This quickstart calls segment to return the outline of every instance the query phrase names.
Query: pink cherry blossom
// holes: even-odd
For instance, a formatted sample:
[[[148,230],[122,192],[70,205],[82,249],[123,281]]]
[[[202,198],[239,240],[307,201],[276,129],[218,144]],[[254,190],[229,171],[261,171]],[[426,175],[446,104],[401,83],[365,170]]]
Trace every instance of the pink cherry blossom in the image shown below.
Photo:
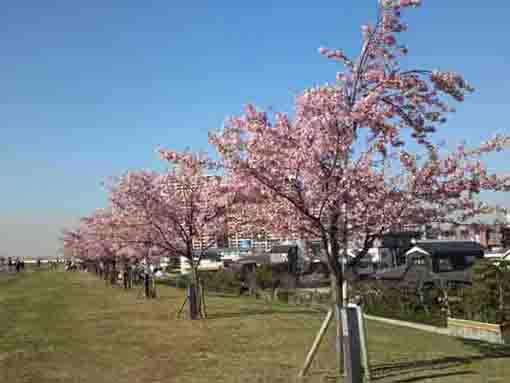
[[[245,114],[229,118],[222,131],[210,135],[210,142],[218,150],[224,171],[229,174],[232,190],[244,194],[237,201],[241,213],[234,218],[240,227],[293,237],[318,239],[322,242],[331,274],[336,305],[340,305],[339,288],[345,276],[337,258],[346,254],[346,247],[359,247],[358,260],[384,233],[402,229],[404,225],[420,225],[433,222],[461,222],[488,211],[489,206],[475,198],[482,191],[510,191],[510,177],[489,173],[477,156],[508,147],[509,138],[501,136],[475,149],[448,153],[438,145],[443,122],[452,110],[447,101],[463,101],[473,89],[460,74],[450,71],[433,71],[426,69],[404,69],[398,58],[408,51],[397,42],[398,34],[408,29],[402,19],[400,7],[419,6],[420,0],[400,1],[382,0],[377,24],[362,26],[363,46],[356,59],[341,59],[346,69],[337,79],[345,80],[333,86],[327,85],[306,89],[296,98],[293,116],[281,114],[272,119],[262,110],[249,106]],[[335,60],[346,55],[343,51],[321,48],[320,53]]]

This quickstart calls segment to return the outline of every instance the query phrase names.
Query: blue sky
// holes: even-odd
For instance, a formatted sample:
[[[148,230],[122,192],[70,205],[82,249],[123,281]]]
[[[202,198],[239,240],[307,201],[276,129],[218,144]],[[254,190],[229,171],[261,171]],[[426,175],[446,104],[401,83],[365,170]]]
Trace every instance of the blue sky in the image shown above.
[[[376,0],[274,1],[145,1],[5,0],[0,15],[0,243],[10,243],[9,248],[23,246],[12,239],[26,229],[26,236],[34,237],[32,228],[47,224],[52,229],[31,244],[55,248],[58,227],[105,204],[105,197],[98,183],[104,178],[134,168],[162,168],[154,150],[158,146],[180,149],[208,150],[206,131],[219,128],[227,115],[240,113],[246,102],[290,112],[294,95],[305,87],[333,81],[338,67],[316,53],[319,46],[339,48],[354,55],[360,48],[360,24],[372,20],[376,10]],[[510,29],[508,22],[510,3],[502,0],[492,2],[425,0],[422,8],[404,13],[411,30],[403,36],[412,53],[405,64],[410,67],[453,69],[463,73],[476,89],[446,126],[442,136],[450,142],[461,140],[476,143],[495,132],[510,133],[508,114],[510,87]],[[509,172],[509,161],[500,156],[489,159],[490,168]]]

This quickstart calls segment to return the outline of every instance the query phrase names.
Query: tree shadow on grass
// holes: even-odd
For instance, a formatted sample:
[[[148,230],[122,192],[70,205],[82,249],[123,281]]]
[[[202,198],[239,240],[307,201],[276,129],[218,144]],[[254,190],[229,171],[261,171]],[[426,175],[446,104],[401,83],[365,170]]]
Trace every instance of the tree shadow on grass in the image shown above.
[[[433,374],[432,371],[441,370],[465,366],[477,361],[491,359],[510,358],[510,347],[503,345],[491,344],[479,341],[463,340],[463,343],[476,349],[477,354],[460,357],[447,357],[425,360],[414,360],[399,362],[373,365],[371,369],[372,380],[379,380],[394,377],[399,377],[405,374],[411,374],[423,372],[429,372],[429,374],[396,381],[393,382],[411,382],[438,377],[451,375],[472,374],[477,372],[463,370],[462,371]]]
[[[423,379],[431,378],[440,374],[434,371],[461,367],[467,365],[474,360],[470,358],[444,357],[446,358],[441,358],[419,361],[414,361],[398,362],[390,364],[376,366],[371,368],[371,376],[373,381],[394,377],[398,378],[408,374],[429,373],[418,377],[412,377],[410,381],[417,381]],[[408,381],[406,380],[395,380],[398,381]],[[460,373],[458,371],[454,373]]]
[[[474,371],[468,370],[464,370],[460,371],[455,371],[439,373],[423,375],[409,377],[401,379],[395,380],[390,380],[387,382],[396,383],[405,383],[418,382],[427,379],[431,379],[451,376],[466,375],[474,375],[478,374]],[[338,378],[343,378],[337,375],[324,375],[324,381],[338,381]],[[371,380],[374,381],[383,378],[375,378],[371,377]],[[318,373],[316,372],[309,375],[318,375]],[[397,376],[401,376],[406,373],[401,373]]]
[[[474,375],[478,374],[474,371],[468,370],[470,371],[458,371],[442,373],[425,375],[412,377],[393,381],[393,383],[405,383],[418,382],[423,380],[428,379],[438,378],[451,376],[466,375]]]

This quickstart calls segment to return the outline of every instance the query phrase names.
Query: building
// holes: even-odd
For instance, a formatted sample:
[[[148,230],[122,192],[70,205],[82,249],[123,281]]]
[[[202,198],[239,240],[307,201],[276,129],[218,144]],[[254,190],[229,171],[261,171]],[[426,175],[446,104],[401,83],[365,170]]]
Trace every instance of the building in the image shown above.
[[[272,247],[282,243],[287,243],[293,239],[289,238],[285,238],[274,234],[268,233],[240,232],[229,234],[228,239],[228,247],[233,248],[248,249],[252,249],[256,251],[265,252],[270,251]]]
[[[427,239],[450,240],[456,240],[475,241],[481,244],[486,249],[491,250],[497,248],[506,248],[510,247],[510,228],[505,224],[497,223],[495,224],[479,224],[457,225],[448,225],[444,224],[435,226],[429,225],[426,228],[424,237]]]
[[[221,258],[221,254],[215,249],[210,249],[202,253],[202,251],[195,251],[193,255],[195,262],[200,258],[200,263],[198,269],[200,271],[216,271],[224,267],[223,262]],[[191,271],[191,266],[189,261],[186,257],[180,256],[180,274],[189,274]]]
[[[205,250],[200,262],[199,269],[201,271],[216,271],[228,267],[232,264],[237,262],[242,259],[249,257],[252,253],[252,251],[235,248],[212,248]],[[186,274],[190,272],[191,268],[188,260],[184,257],[180,257],[179,262],[179,270],[181,274]],[[195,261],[199,259],[202,250],[195,250],[194,255]]]
[[[470,241],[428,240],[417,241],[413,247],[405,253],[405,263],[390,269],[378,271],[374,274],[376,279],[385,280],[402,280],[426,283],[435,283],[439,280],[445,280],[449,282],[462,283],[471,283],[471,269],[478,259],[482,259],[484,255],[483,247],[478,242]]]
[[[496,260],[500,259],[502,260],[506,260],[510,261],[510,249],[505,251],[495,252],[485,253],[484,256],[485,259],[492,259]]]

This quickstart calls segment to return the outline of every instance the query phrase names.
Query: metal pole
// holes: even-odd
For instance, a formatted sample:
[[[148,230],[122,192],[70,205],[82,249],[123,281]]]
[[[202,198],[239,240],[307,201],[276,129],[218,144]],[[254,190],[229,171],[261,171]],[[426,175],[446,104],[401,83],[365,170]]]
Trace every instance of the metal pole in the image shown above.
[[[345,322],[342,322],[341,317],[341,311],[342,303],[338,304],[338,298],[341,298],[340,301],[343,302],[343,297],[339,297],[342,293],[338,286],[338,276],[335,276],[335,284],[331,283],[330,290],[331,288],[331,296],[336,298],[333,304],[335,314],[336,330],[335,344],[336,354],[336,364],[340,374],[343,367],[345,358],[344,351],[344,341],[341,328],[345,326]],[[333,257],[332,250],[331,241],[330,237],[328,244],[328,251],[331,257]],[[332,258],[335,259],[338,263],[338,258]],[[343,268],[342,271],[343,276]],[[344,372],[345,374],[345,367]]]
[[[367,339],[366,324],[361,307],[353,304],[349,304],[349,306],[355,309],[357,314],[358,322],[358,328],[359,338],[361,357],[361,364],[363,368],[364,378],[364,382],[370,382],[371,377],[370,372],[370,367],[368,351],[367,343]]]

